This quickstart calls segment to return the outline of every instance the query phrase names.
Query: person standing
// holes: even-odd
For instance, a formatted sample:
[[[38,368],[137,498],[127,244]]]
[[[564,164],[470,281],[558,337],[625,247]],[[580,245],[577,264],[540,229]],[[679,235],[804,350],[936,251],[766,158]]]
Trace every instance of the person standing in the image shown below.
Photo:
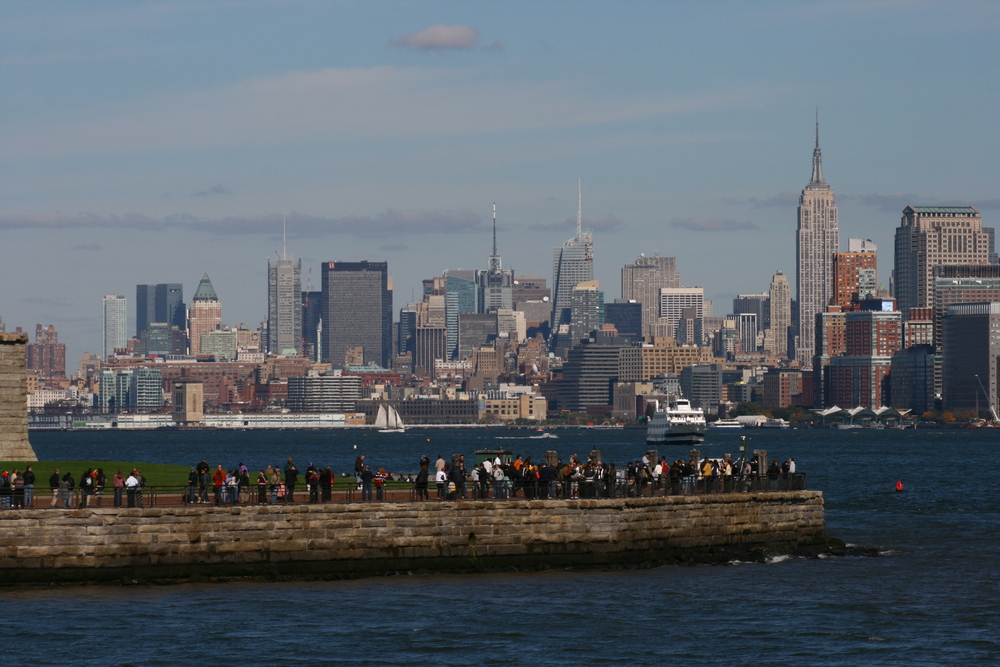
[[[319,483],[321,490],[321,501],[326,503],[331,501],[332,493],[332,487],[334,483],[334,476],[330,467],[331,466],[326,466],[320,475],[319,479]]]
[[[199,479],[199,474],[195,468],[191,468],[188,478],[188,490],[185,498],[184,499],[185,504],[190,503],[196,503],[198,499],[197,496],[197,487]]]
[[[286,492],[286,499],[288,503],[294,503],[294,491],[297,483],[297,479],[299,472],[293,462],[292,457],[288,457],[286,465],[284,469]]]
[[[429,461],[426,457],[422,457],[421,462],[420,469],[416,477],[415,484],[416,495],[418,500],[428,500]]]
[[[136,507],[136,502],[139,485],[139,479],[137,478],[135,469],[133,469],[129,476],[125,481],[125,486],[127,498],[127,507],[132,508]]]
[[[62,478],[60,484],[60,490],[63,503],[63,507],[67,508],[71,507],[73,492],[75,481],[72,477],[71,473],[67,471]]]
[[[267,498],[267,491],[268,479],[264,470],[260,470],[257,478],[258,494],[257,503],[261,505],[266,504]]]
[[[29,465],[23,474],[24,484],[24,501],[26,506],[30,508],[33,507],[33,491],[36,478],[31,465]]]
[[[96,505],[100,508],[102,500],[104,488],[105,488],[107,479],[103,471],[103,468],[98,468],[94,473]]]
[[[51,507],[56,507],[59,499],[60,480],[59,469],[55,469],[49,480],[50,491],[52,495],[51,502]]]
[[[113,477],[112,482],[114,493],[114,507],[119,508],[122,506],[123,493],[125,485],[125,478],[119,468]]]
[[[361,475],[361,485],[362,501],[372,501],[372,483],[374,476],[370,469],[370,465],[365,465]]]
[[[380,467],[373,475],[373,480],[376,492],[376,499],[380,502],[384,500],[384,486],[386,482],[386,475],[384,467]]]
[[[216,469],[213,474],[212,479],[215,496],[215,505],[221,505],[224,500],[224,486],[226,479],[226,473],[223,469],[221,464],[218,464]]]
[[[277,465],[272,468],[269,466],[270,473],[269,478],[270,493],[271,491],[270,501],[272,505],[277,504],[279,488],[281,487],[281,480]]]
[[[364,470],[364,462],[365,458],[364,455],[359,455],[356,460],[354,466],[356,481],[359,489],[361,488],[362,478],[362,474]]]
[[[83,474],[80,481],[79,486],[81,494],[81,502],[78,508],[86,508],[89,504],[89,497],[93,492],[93,486],[92,469],[88,468]]]

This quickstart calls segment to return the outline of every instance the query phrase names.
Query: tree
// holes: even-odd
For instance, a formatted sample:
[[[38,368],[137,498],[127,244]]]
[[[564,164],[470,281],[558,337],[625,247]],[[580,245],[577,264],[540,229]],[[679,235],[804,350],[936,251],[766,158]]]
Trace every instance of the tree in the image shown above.
[[[740,402],[733,410],[733,416],[756,415],[770,416],[769,410],[761,404],[753,402]]]

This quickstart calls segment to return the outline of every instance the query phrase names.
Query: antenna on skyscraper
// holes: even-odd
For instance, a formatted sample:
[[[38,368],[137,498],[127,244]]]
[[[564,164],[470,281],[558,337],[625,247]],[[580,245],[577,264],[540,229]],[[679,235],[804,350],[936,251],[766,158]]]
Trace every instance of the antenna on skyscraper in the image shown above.
[[[818,150],[819,146],[818,133],[818,106],[816,109],[816,119],[815,123],[816,127],[815,134],[815,146]]]
[[[581,237],[582,233],[582,179],[578,177],[578,208],[577,227],[576,234],[577,238]]]
[[[493,206],[493,256],[497,255],[496,230],[496,205],[494,201]]]
[[[282,259],[287,259],[286,236],[286,231],[287,227],[286,222],[286,217],[283,213],[283,246]]]

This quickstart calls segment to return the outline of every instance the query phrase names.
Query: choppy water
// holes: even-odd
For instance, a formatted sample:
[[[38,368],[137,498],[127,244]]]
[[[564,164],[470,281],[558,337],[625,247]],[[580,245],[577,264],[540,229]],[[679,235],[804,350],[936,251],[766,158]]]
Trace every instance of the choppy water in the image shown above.
[[[829,535],[882,549],[884,556],[813,560],[779,559],[771,563],[613,571],[392,577],[343,582],[198,584],[156,588],[89,587],[2,591],[5,654],[24,664],[51,664],[60,654],[68,663],[166,665],[253,660],[273,664],[294,663],[482,665],[536,664],[863,665],[1000,665],[1000,496],[993,472],[1000,442],[998,431],[859,431],[750,431],[751,447],[768,449],[770,458],[794,457],[810,488],[824,490]],[[434,456],[499,445],[536,458],[552,448],[564,456],[600,447],[606,461],[625,462],[643,453],[642,431],[558,431],[559,440],[529,440],[530,432],[414,429],[392,437],[370,433],[37,433],[31,438],[40,459],[131,459],[190,465],[200,460],[257,467],[293,456],[299,465],[310,461],[348,471],[358,453],[391,470],[414,470],[420,453]],[[710,455],[737,451],[738,434],[722,433],[701,449]],[[678,459],[688,451],[660,449],[662,455]],[[897,479],[904,480],[905,493],[892,490]]]

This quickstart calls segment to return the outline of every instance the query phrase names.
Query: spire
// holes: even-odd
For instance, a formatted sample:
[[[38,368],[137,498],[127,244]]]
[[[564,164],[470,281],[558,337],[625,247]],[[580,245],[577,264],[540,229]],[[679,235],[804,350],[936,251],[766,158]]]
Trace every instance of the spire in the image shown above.
[[[577,224],[576,237],[579,239],[582,235],[582,179],[578,177],[578,211]]]
[[[489,259],[488,267],[490,271],[500,271],[502,268],[502,261],[497,251],[496,230],[496,205],[494,201],[493,206],[493,249]]]
[[[829,186],[823,177],[821,151],[819,145],[819,137],[818,108],[816,114],[815,146],[813,156],[813,165],[812,178],[808,187],[819,187],[824,188]]]
[[[288,259],[287,254],[286,236],[287,228],[286,218],[283,213],[283,244],[282,259]]]

